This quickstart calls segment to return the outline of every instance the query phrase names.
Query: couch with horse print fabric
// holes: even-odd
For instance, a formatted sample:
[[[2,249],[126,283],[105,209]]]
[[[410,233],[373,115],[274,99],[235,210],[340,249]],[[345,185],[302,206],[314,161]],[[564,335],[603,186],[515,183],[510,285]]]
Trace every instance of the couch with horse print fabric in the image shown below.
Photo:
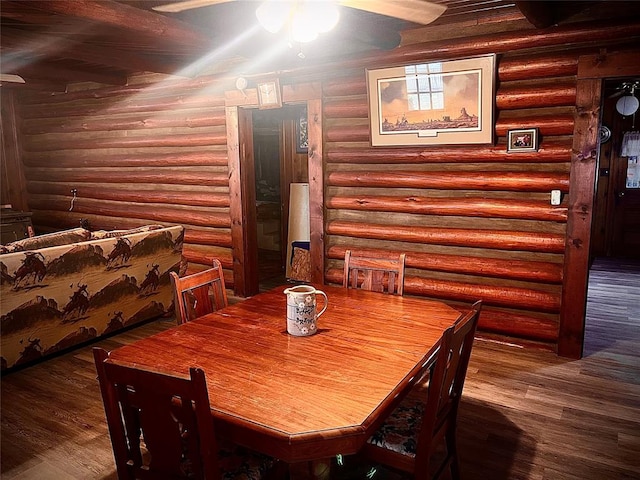
[[[169,272],[180,270],[184,231],[182,226],[165,227],[154,225],[128,230],[90,232],[81,228],[22,240],[0,247],[0,331],[1,341],[0,360],[2,371],[30,363],[46,356],[149,319],[170,314],[173,309],[173,295]]]

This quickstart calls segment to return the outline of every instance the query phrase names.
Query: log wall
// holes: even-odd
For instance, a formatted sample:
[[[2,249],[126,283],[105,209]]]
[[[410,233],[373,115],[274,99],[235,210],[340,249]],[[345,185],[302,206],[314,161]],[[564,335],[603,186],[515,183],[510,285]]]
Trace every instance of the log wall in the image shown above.
[[[191,80],[172,80],[156,75],[142,75],[134,78],[127,87],[107,87],[99,85],[76,85],[74,90],[58,95],[32,94],[21,98],[18,116],[28,203],[36,231],[40,233],[79,226],[81,218],[87,220],[92,229],[130,228],[146,224],[181,224],[185,226],[184,256],[191,272],[209,267],[214,256],[222,261],[228,286],[233,287],[231,240],[229,209],[230,205],[225,122],[224,92],[207,78]],[[77,198],[73,200],[72,189],[77,190]]]
[[[544,51],[534,49],[525,41],[520,51],[511,41],[508,52],[496,41],[498,71],[495,100],[494,145],[462,145],[390,148],[370,147],[366,77],[362,69],[348,76],[324,82],[325,184],[326,227],[325,232],[326,282],[341,283],[344,253],[347,248],[372,256],[406,254],[405,293],[455,302],[485,301],[478,327],[486,334],[513,337],[516,341],[556,349],[559,341],[565,266],[565,251],[573,135],[575,126],[578,58],[590,50],[548,48]],[[507,153],[506,138],[509,129],[538,127],[541,139],[538,152]],[[402,55],[412,59],[420,52],[428,51],[428,45],[404,46]],[[550,205],[550,191],[560,190],[564,196],[560,206]],[[437,51],[433,57],[427,52],[419,62],[436,61],[443,58]],[[492,39],[476,39],[488,51],[492,51]],[[374,67],[385,64],[376,57]],[[460,49],[470,46],[462,40]]]
[[[625,50],[638,44],[640,25],[634,22],[614,27],[598,24],[571,26],[551,31],[511,32],[487,36],[419,43],[344,61],[331,67],[284,72],[280,78],[285,89],[310,81],[322,83],[322,98],[308,103],[312,128],[322,131],[323,144],[311,149],[309,181],[323,196],[311,214],[313,244],[324,245],[313,256],[314,277],[330,283],[342,283],[342,261],[346,248],[373,255],[407,253],[405,294],[441,299],[456,304],[485,300],[479,328],[486,335],[509,336],[519,342],[555,349],[559,343],[562,311],[568,309],[565,288],[571,266],[566,255],[570,200],[576,180],[570,178],[576,129],[579,57],[589,54],[603,54],[602,47]],[[89,220],[92,228],[126,228],[151,223],[186,225],[184,254],[192,271],[203,269],[217,256],[222,261],[228,286],[234,286],[232,267],[248,259],[233,258],[227,146],[230,137],[223,92],[217,79],[175,80],[141,75],[125,87],[80,86],[65,94],[24,96],[17,103],[18,133],[29,205],[37,231],[44,231],[77,226],[81,218]],[[492,52],[497,54],[497,86],[495,98],[494,141],[493,145],[457,145],[399,148],[370,147],[365,68],[456,58]],[[509,129],[538,127],[541,145],[537,152],[506,153],[506,136]],[[558,188],[564,195],[560,206],[550,206],[550,191]],[[70,212],[72,188],[79,193]]]

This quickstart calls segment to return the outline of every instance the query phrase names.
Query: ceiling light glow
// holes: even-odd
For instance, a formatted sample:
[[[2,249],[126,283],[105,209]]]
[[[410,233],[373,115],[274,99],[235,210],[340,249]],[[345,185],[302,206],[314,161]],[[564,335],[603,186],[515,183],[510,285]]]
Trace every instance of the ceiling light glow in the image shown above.
[[[339,18],[338,6],[331,0],[297,0],[293,1],[279,0],[265,0],[256,10],[256,16],[260,24],[269,32],[276,33],[287,26],[288,32],[292,41],[303,43],[309,42],[317,38],[320,33],[326,33],[337,25]]]

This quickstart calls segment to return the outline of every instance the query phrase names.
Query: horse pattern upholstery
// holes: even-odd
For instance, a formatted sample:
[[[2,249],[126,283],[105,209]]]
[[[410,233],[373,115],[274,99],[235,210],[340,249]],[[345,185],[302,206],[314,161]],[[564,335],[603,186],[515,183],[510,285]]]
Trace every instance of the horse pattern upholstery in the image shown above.
[[[78,232],[74,232],[70,237],[61,234],[49,236],[55,245],[23,250],[36,244],[22,245],[11,253],[0,254],[0,304],[1,370],[35,361],[45,356],[148,319],[168,314],[174,307],[169,271],[178,271],[181,261],[184,230],[182,226],[158,227],[134,230],[129,233],[121,232],[116,236],[77,242]],[[71,243],[60,245],[60,238],[71,238]]]

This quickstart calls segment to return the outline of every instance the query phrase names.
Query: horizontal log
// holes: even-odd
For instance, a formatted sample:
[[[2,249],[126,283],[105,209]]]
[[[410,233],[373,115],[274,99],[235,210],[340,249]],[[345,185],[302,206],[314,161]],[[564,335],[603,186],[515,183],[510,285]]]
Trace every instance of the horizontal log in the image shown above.
[[[582,51],[576,50],[548,53],[535,55],[519,56],[505,56],[500,59],[498,69],[498,80],[502,82],[540,78],[568,76],[573,76],[577,74],[578,66],[578,57]]]
[[[97,116],[106,116],[130,113],[139,115],[148,112],[173,112],[185,109],[210,109],[222,106],[215,97],[201,94],[194,95],[186,94],[178,90],[175,95],[159,96],[142,96],[123,94],[127,95],[119,101],[113,102],[92,101],[81,104],[72,103],[66,104],[55,104],[47,102],[40,104],[25,105],[21,110],[21,116],[25,119],[64,118],[78,116],[88,117]]]
[[[451,300],[471,302],[481,299],[483,304],[512,308],[557,313],[560,308],[560,294],[517,287],[496,286],[432,279],[410,276],[405,276],[404,283],[404,290],[405,294],[424,296],[446,300]],[[342,269],[331,268],[326,271],[325,278],[329,283],[342,283],[343,273]]]
[[[363,124],[359,125],[325,125],[324,132],[325,138],[327,142],[370,142],[370,129],[369,124]]]
[[[118,201],[123,202],[168,204],[186,206],[219,207],[229,207],[230,203],[229,195],[225,193],[208,193],[197,191],[189,191],[145,190],[125,188],[117,188],[93,185],[87,188],[77,188],[77,195],[82,198]],[[27,189],[29,193],[34,194],[56,195],[72,197],[68,184],[41,182],[27,182]]]
[[[495,124],[495,134],[498,136],[506,136],[508,131],[512,129],[533,128],[538,128],[540,135],[573,135],[575,121],[573,115],[548,115],[546,116],[529,116],[525,118],[503,118],[500,115]]]
[[[71,150],[77,149],[88,150],[119,148],[170,147],[188,147],[222,145],[226,145],[226,134],[224,130],[209,133],[170,135],[153,135],[133,137],[82,138],[68,138],[64,136],[53,139],[48,138],[26,137],[23,146],[26,151],[34,151]]]
[[[465,172],[434,171],[428,172],[402,171],[383,172],[351,171],[347,172],[329,172],[326,177],[328,186],[357,187],[408,188],[419,188],[465,190],[512,191],[547,192],[557,189],[568,193],[569,183],[568,174],[562,173],[540,172]]]
[[[190,128],[220,126],[224,126],[226,121],[224,109],[172,115],[170,111],[162,115],[155,115],[140,119],[138,114],[133,118],[105,117],[86,118],[82,117],[77,119],[74,117],[61,121],[57,118],[53,121],[37,119],[37,120],[24,120],[21,126],[21,134],[28,135],[54,133],[92,132],[107,131],[132,130],[164,128]]]
[[[174,169],[167,172],[154,172],[134,170],[130,171],[112,169],[108,170],[102,169],[47,169],[27,168],[26,177],[33,181],[41,181],[75,183],[119,183],[128,184],[137,183],[218,186],[228,186],[228,175],[225,173],[211,172],[204,170],[197,173],[183,171]]]
[[[342,209],[364,211],[373,211],[428,215],[445,215],[471,217],[496,218],[502,218],[566,222],[567,218],[567,208],[562,206],[553,206],[545,201],[524,201],[493,199],[487,199],[479,197],[457,198],[435,198],[412,196],[407,197],[387,196],[337,196],[327,198],[326,207],[330,209]]]
[[[233,269],[233,260],[231,252],[223,252],[216,250],[209,252],[191,245],[185,244],[182,253],[183,257],[189,262],[197,263],[198,264],[212,266],[214,258],[215,259],[219,260],[223,267],[229,269]]]
[[[197,93],[206,88],[208,93],[212,94],[210,99],[211,107],[224,107],[224,99],[223,92],[210,88],[216,85],[216,76],[200,76],[191,79],[186,78],[176,79],[165,78],[160,82],[154,80],[134,85],[106,87],[55,94],[35,92],[24,99],[24,104],[28,105],[48,103],[64,103],[88,100],[109,99],[115,97],[129,96],[144,97],[151,99],[179,92],[180,95],[186,95],[190,92]]]
[[[515,86],[501,86],[496,94],[495,101],[496,108],[500,110],[509,110],[527,108],[537,108],[559,106],[573,106],[576,102],[576,86],[575,82],[568,83],[566,82],[561,83],[559,82],[552,85],[530,86],[532,85],[523,86],[519,85]]]
[[[529,55],[525,58],[521,57],[510,57],[506,56],[499,58],[498,71],[498,78],[500,82],[538,78],[570,76],[576,75],[578,68],[578,56],[587,50],[573,50],[566,52],[558,52],[533,55]],[[361,95],[367,95],[366,77],[362,75],[357,77],[333,79],[323,83],[323,93],[325,97],[335,97]]]
[[[106,216],[90,214],[84,214],[77,212],[46,210],[34,210],[32,217],[32,221],[37,234],[41,234],[45,231],[58,231],[62,229],[76,228],[80,226],[82,221],[88,221],[90,230],[103,230],[126,229],[136,228],[147,225],[150,223],[156,223],[168,226],[176,225],[176,222],[150,222],[145,219],[138,219],[130,217],[124,217]]]
[[[368,118],[369,112],[369,106],[365,96],[364,98],[331,100],[327,101],[323,105],[323,109],[324,115],[328,118]]]
[[[420,149],[420,147],[407,149],[368,147],[361,148],[347,147],[326,147],[325,156],[327,163],[370,164],[386,164],[405,163],[410,164],[433,163],[484,163],[488,162],[503,163],[523,162],[530,163],[560,163],[569,162],[571,158],[571,142],[546,142],[537,152],[520,154],[507,153],[505,145],[495,146],[431,146]]]
[[[510,311],[505,311],[494,308],[483,306],[478,323],[478,329],[483,332],[495,333],[538,341],[549,342],[557,342],[559,334],[559,320],[545,316],[538,316]]]
[[[496,109],[507,110],[527,108],[565,106],[575,106],[576,90],[575,83],[557,83],[552,85],[501,87],[496,94]],[[330,119],[335,118],[349,118],[366,119],[369,115],[369,106],[366,99],[354,98],[356,99],[340,99],[326,102],[323,107],[325,116]]]
[[[339,97],[357,95],[367,95],[367,88],[366,77],[359,72],[359,75],[354,77],[329,79],[323,83],[323,96],[328,99],[335,97]]]
[[[192,209],[188,210],[161,206],[155,206],[151,209],[148,205],[140,204],[109,202],[101,200],[94,200],[83,198],[77,198],[73,205],[73,211],[78,214],[89,214],[116,217],[129,217],[143,219],[153,222],[162,222],[211,227],[230,227],[230,217],[228,213],[219,213]],[[68,199],[46,195],[33,195],[30,199],[30,207],[34,210],[48,210],[69,211],[70,203]]]
[[[349,237],[402,242],[468,247],[497,249],[502,250],[553,253],[564,253],[565,241],[564,235],[539,232],[529,232],[485,229],[481,230],[391,225],[387,225],[338,221],[328,222],[326,233],[330,235],[337,235]]]
[[[497,334],[478,330],[475,338],[480,341],[491,342],[508,346],[516,346],[520,348],[524,348],[534,352],[534,351],[547,352],[555,354],[557,353],[557,340],[552,342],[541,340],[534,340],[526,338],[511,336],[504,334]]]
[[[193,166],[228,166],[227,150],[215,150],[185,151],[181,148],[178,152],[167,153],[141,154],[140,153],[110,154],[104,152],[98,153],[91,151],[68,150],[63,152],[48,152],[42,153],[24,152],[22,159],[25,166],[30,167],[50,167],[54,165],[58,168],[103,167],[171,167],[180,166],[184,167]]]
[[[501,278],[544,283],[562,284],[563,266],[559,263],[520,260],[458,255],[426,253],[395,250],[386,250],[370,248],[350,247],[342,245],[330,246],[326,255],[330,259],[340,260],[344,259],[347,248],[351,249],[354,255],[366,256],[376,258],[397,256],[405,252],[405,267],[411,268],[452,273]]]
[[[542,49],[546,47],[574,45],[582,43],[591,45],[599,41],[611,41],[618,38],[627,41],[640,35],[640,26],[636,20],[631,18],[619,21],[607,22],[597,21],[568,24],[561,27],[493,33],[489,36],[482,35],[452,39],[450,38],[399,47],[390,52],[374,52],[341,62],[334,63],[332,67],[338,70],[365,65],[369,68],[397,63],[402,64],[432,61],[486,54],[505,54],[519,50],[532,49]]]
[[[215,231],[199,229],[188,227],[185,231],[184,239],[186,243],[204,245],[213,246],[228,247],[232,247],[232,239],[230,231],[217,230]]]

